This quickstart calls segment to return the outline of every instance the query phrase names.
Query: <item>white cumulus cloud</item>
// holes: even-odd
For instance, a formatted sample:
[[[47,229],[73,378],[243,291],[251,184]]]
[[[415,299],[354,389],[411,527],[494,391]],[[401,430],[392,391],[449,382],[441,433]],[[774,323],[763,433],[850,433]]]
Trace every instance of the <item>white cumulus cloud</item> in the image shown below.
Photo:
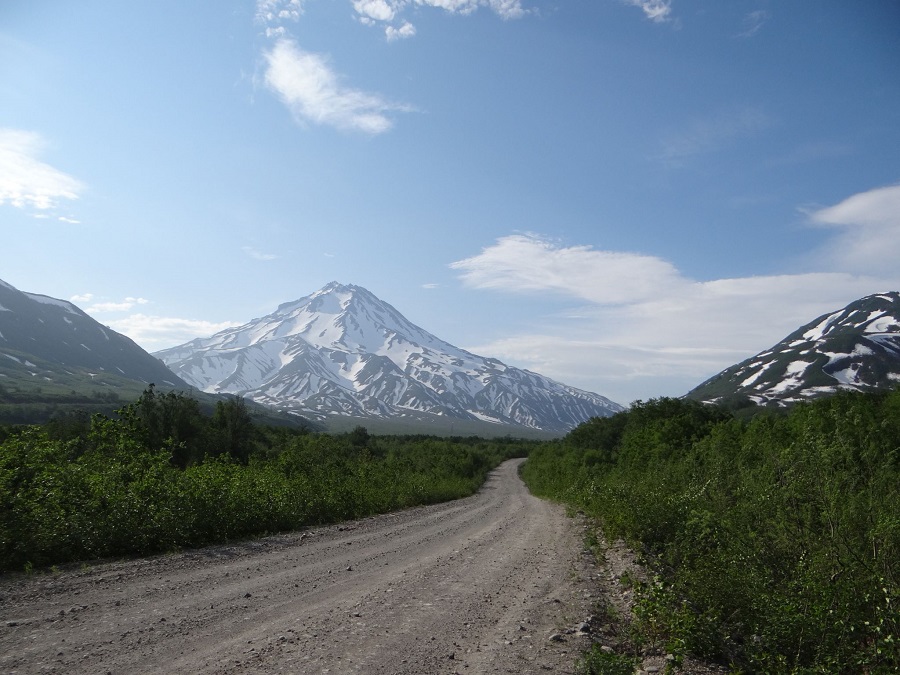
[[[240,324],[229,322],[211,322],[211,321],[147,315],[138,313],[107,323],[111,328],[129,337],[148,351],[154,351],[178,345],[198,337],[207,337],[227,328],[235,327]]]
[[[256,20],[261,23],[277,23],[288,20],[297,21],[303,13],[303,0],[258,0],[256,8]]]
[[[399,111],[409,112],[411,107],[389,102],[377,94],[372,94],[344,86],[324,56],[300,49],[294,41],[281,38],[265,56],[268,66],[265,73],[265,81],[268,87],[279,96],[298,121],[331,126],[344,130],[359,131],[371,134],[383,133],[391,128],[392,122],[386,113]]]
[[[402,24],[399,28],[392,26],[387,26],[385,29],[386,36],[389,41],[393,41],[412,37],[415,35],[416,31],[415,27],[407,21]]]
[[[65,173],[41,161],[37,157],[44,145],[42,137],[35,133],[16,129],[0,128],[0,205],[8,204],[21,209],[32,208],[42,210],[54,209],[61,199],[77,200],[84,187],[81,182]]]
[[[900,184],[874,189],[851,196],[836,205],[811,212],[810,219],[814,224],[836,230],[837,234],[817,253],[823,264],[860,273],[896,273],[900,268],[900,197]]]
[[[504,293],[557,296],[563,301],[559,313],[542,318],[543,329],[504,337],[487,344],[465,346],[473,352],[490,354],[576,386],[588,387],[623,403],[646,396],[648,389],[656,395],[682,395],[715,373],[776,343],[804,323],[866,295],[900,288],[900,185],[859,193],[833,206],[810,212],[811,223],[836,230],[819,252],[819,267],[813,271],[700,281],[687,278],[673,264],[652,255],[594,249],[589,246],[564,246],[532,234],[504,236],[476,255],[450,264],[468,287]]]
[[[380,21],[385,22],[393,20],[395,16],[395,11],[393,6],[385,0],[353,0],[352,4],[354,9],[359,15],[375,21]]]
[[[675,289],[688,283],[671,264],[657,257],[633,253],[597,250],[589,246],[561,247],[535,234],[518,234],[504,237],[475,256],[452,263],[450,267],[460,271],[464,282],[471,287],[513,291],[556,291],[592,302],[616,304],[632,302],[653,296],[661,287]]]

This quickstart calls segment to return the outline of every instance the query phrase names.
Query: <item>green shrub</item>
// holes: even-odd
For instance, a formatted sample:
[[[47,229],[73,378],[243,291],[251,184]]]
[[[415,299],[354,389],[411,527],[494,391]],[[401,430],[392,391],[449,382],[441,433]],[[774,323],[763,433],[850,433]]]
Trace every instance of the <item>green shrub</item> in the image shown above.
[[[376,437],[359,430],[344,436],[293,434],[273,429],[251,429],[238,399],[217,407],[212,421],[200,418],[195,404],[181,395],[157,395],[150,389],[137,404],[124,408],[115,421],[96,414],[87,425],[20,428],[4,436],[0,451],[0,569],[17,569],[110,556],[161,552],[349,519],[471,495],[483,482],[488,472],[506,458],[527,452],[532,444],[474,439],[447,440],[425,437]]]
[[[752,672],[894,672],[900,668],[900,617],[896,602],[900,589],[900,390],[887,394],[843,394],[792,409],[786,416],[762,415],[745,422],[730,418],[724,411],[670,398],[641,403],[612,421],[593,420],[572,432],[563,442],[535,449],[521,472],[534,493],[561,500],[597,516],[610,536],[627,538],[646,553],[659,577],[655,584],[638,589],[636,628],[646,641],[664,644],[670,651],[714,657]]]

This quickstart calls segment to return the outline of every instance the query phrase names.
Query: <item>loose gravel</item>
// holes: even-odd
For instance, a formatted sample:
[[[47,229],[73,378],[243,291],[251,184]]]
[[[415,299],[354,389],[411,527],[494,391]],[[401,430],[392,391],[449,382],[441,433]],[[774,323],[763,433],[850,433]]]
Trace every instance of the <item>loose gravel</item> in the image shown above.
[[[113,562],[31,575],[6,575],[0,579],[0,673],[392,673],[573,673],[577,656],[590,645],[591,637],[581,629],[596,605],[593,558],[583,553],[582,529],[559,506],[532,497],[517,475],[521,460],[511,460],[493,472],[478,494],[466,499],[291,534],[149,558]]]

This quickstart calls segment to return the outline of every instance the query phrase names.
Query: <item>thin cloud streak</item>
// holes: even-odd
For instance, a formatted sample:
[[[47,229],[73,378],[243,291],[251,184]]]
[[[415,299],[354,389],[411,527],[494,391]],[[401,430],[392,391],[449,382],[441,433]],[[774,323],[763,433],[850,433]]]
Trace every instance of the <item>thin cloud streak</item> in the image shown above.
[[[263,261],[269,261],[278,259],[279,256],[273,254],[261,252],[249,246],[242,247],[242,249],[248,256],[256,260]]]
[[[718,152],[742,138],[758,134],[773,125],[771,118],[759,108],[746,107],[724,112],[705,118],[695,120],[686,131],[664,140],[659,158],[663,163],[671,167],[682,167],[696,156]]]
[[[656,23],[663,23],[672,20],[672,13],[671,0],[625,0],[626,4],[639,8],[643,11],[646,18]]]
[[[148,299],[140,298],[128,297],[121,301],[98,302],[88,306],[83,310],[89,314],[96,314],[100,313],[129,311],[137,305],[144,305],[149,303]],[[75,297],[81,297],[83,301],[88,302],[93,298],[92,294],[87,294],[83,296],[73,296],[73,303]]]
[[[757,10],[749,13],[744,17],[743,24],[743,30],[736,36],[743,38],[750,38],[757,34],[764,24],[771,18],[771,14],[765,10]]]

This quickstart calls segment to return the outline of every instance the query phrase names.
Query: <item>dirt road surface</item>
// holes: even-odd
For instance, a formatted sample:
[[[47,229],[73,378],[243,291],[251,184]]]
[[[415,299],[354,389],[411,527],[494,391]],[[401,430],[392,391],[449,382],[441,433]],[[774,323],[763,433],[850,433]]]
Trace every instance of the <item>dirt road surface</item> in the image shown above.
[[[495,471],[478,494],[463,500],[244,543],[28,576],[0,576],[0,672],[5,673],[468,673],[572,673],[577,655],[591,643],[588,636],[567,632],[591,614],[591,559],[583,554],[579,528],[557,506],[532,497],[516,474],[521,460],[512,460]]]

